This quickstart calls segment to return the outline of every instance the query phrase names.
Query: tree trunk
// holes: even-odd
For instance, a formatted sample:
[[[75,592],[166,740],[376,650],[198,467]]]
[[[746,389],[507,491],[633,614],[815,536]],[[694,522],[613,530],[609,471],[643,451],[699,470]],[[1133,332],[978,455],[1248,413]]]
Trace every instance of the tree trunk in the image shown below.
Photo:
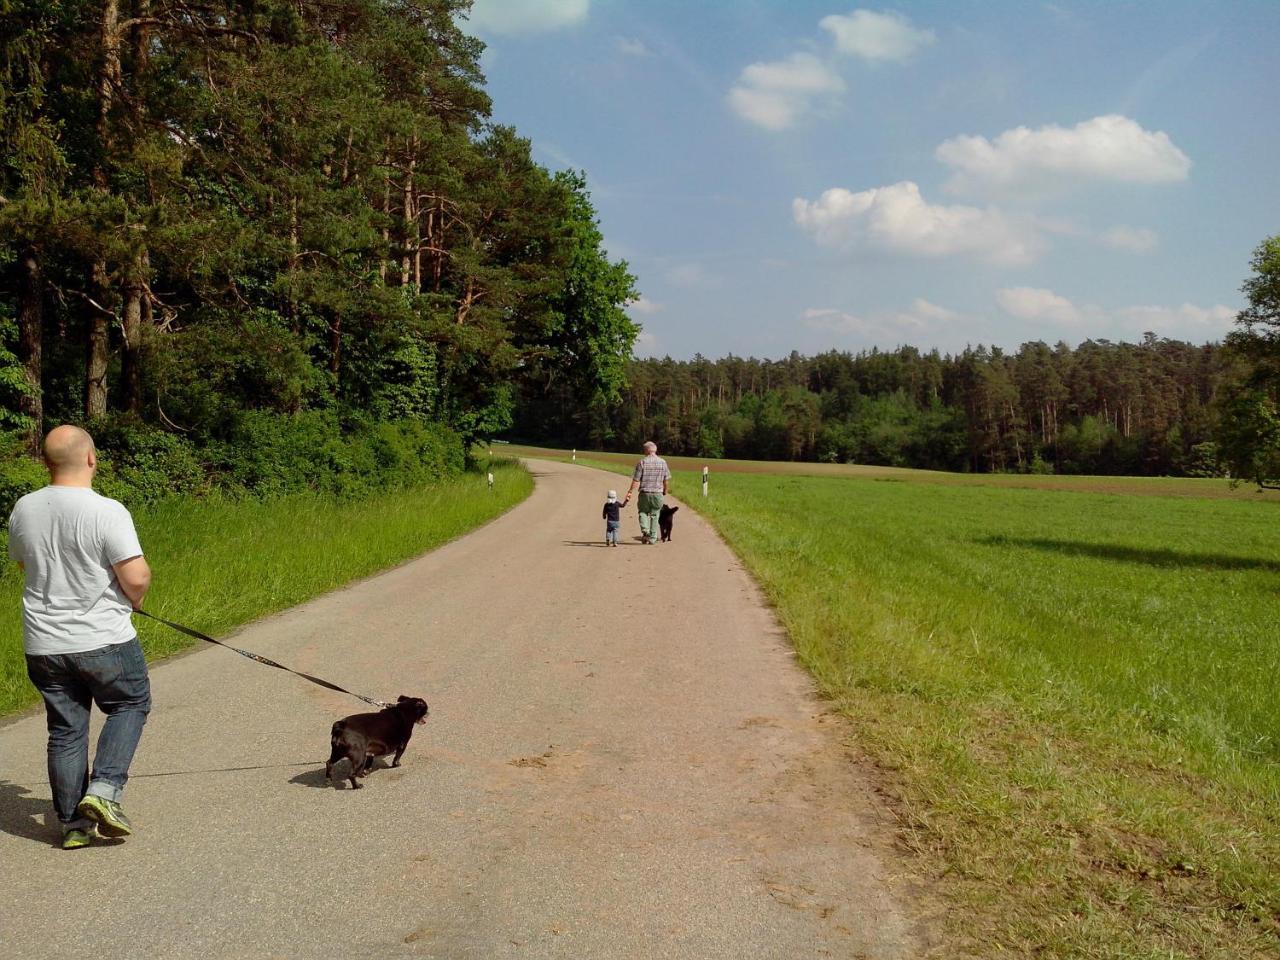
[[[109,332],[111,315],[100,308],[94,308],[90,317],[86,356],[85,397],[85,415],[90,421],[107,413],[107,377],[109,354]],[[96,261],[92,270],[92,288],[100,299],[99,303],[109,302],[109,286],[104,264]]]
[[[334,389],[337,390],[337,381],[340,375],[341,365],[341,317],[336,317],[330,325],[330,371],[335,379]]]
[[[391,188],[391,172],[390,143],[388,139],[384,154],[382,167],[383,177],[383,192],[381,204],[381,211],[383,215],[383,224],[382,235],[384,243],[384,254],[379,263],[379,273],[380,279],[385,285],[388,273],[388,259],[390,252],[390,231],[389,227],[391,204],[390,198]]]
[[[401,285],[406,287],[411,283],[412,265],[411,249],[415,244],[417,228],[414,207],[414,173],[416,165],[416,156],[411,153],[407,161],[403,190],[403,226],[404,232],[401,267]],[[416,150],[416,139],[411,146],[411,151]]]
[[[142,329],[150,309],[145,279],[150,258],[144,248],[136,255],[132,273],[124,287],[124,301],[122,313],[123,341],[122,369],[121,373],[124,391],[124,407],[129,413],[140,414],[142,409],[141,374],[141,347]]]
[[[100,28],[101,61],[97,78],[98,115],[97,128],[100,154],[94,166],[94,183],[99,190],[107,190],[109,186],[105,166],[105,158],[111,155],[112,141],[110,115],[114,106],[116,92],[121,80],[119,13],[118,0],[103,0]]]
[[[23,250],[19,258],[18,324],[19,328],[18,354],[30,392],[19,399],[19,411],[32,420],[25,437],[29,453],[39,454],[43,420],[42,375],[43,296],[43,277],[39,259],[34,249],[28,247]]]
[[[101,62],[99,66],[96,85],[98,114],[97,125],[99,155],[94,163],[93,178],[95,188],[106,193],[110,187],[105,160],[114,152],[111,116],[121,78],[119,11],[119,0],[103,0],[100,26]],[[107,376],[110,316],[103,311],[110,300],[107,263],[101,258],[95,258],[90,267],[91,286],[99,305],[90,313],[86,357],[85,386],[85,415],[90,419],[104,415],[107,408]]]

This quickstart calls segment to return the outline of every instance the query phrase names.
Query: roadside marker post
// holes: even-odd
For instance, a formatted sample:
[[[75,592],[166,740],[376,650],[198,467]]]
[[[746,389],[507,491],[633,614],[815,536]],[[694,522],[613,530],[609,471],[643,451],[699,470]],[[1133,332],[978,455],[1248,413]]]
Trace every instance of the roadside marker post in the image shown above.
[[[575,447],[572,451],[572,462],[576,462],[576,449]]]
[[[493,491],[494,487],[494,476],[492,472],[488,472],[487,475],[488,490]]]
[[[709,484],[709,467],[704,465],[702,472],[702,494],[704,497],[708,496]]]

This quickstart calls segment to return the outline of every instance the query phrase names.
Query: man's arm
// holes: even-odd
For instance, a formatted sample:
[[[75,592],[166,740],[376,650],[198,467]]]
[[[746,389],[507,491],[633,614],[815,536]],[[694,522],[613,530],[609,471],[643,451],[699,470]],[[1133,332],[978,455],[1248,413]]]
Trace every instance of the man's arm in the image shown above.
[[[633,494],[636,490],[639,484],[641,475],[643,461],[637,463],[633,473],[632,481],[625,497],[625,502],[629,502]]]
[[[113,564],[113,570],[122,589],[131,602],[135,610],[140,610],[145,596],[151,584],[152,574],[145,557],[139,555]]]

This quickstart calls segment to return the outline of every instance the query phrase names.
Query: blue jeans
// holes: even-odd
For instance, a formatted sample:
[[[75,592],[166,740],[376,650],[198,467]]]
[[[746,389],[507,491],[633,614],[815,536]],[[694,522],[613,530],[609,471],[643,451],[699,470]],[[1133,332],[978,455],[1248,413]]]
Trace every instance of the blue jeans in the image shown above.
[[[83,653],[26,657],[29,678],[45,700],[48,731],[48,772],[56,813],[64,831],[87,826],[91,822],[77,814],[76,807],[87,793],[120,803],[128,774],[151,704],[148,670],[138,638],[125,643],[105,646]],[[107,718],[100,732],[91,777],[88,760],[89,709],[94,702]]]
[[[606,532],[605,539],[606,543],[616,543],[618,539],[618,535],[621,524],[620,521],[606,520]]]

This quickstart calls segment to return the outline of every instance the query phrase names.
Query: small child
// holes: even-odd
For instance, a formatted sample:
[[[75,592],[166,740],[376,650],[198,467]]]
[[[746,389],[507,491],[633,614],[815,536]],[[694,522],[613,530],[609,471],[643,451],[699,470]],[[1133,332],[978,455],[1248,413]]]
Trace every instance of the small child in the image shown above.
[[[614,547],[618,546],[618,532],[620,528],[620,515],[622,504],[619,503],[616,490],[609,490],[602,512],[602,519],[606,519],[605,545]]]

